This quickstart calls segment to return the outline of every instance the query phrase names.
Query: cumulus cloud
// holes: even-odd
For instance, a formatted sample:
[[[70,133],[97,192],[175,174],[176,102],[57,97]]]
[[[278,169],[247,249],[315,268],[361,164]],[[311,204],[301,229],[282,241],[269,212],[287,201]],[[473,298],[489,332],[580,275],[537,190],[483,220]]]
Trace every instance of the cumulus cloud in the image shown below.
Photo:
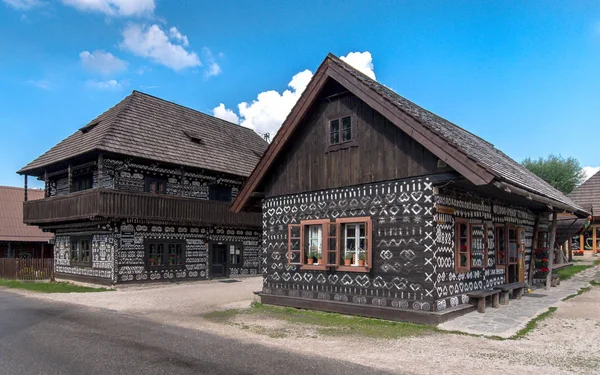
[[[44,5],[44,4],[46,4],[39,0],[2,0],[4,3],[18,10],[27,10]]]
[[[250,103],[244,102],[238,104],[238,108],[240,125],[253,129],[260,134],[269,133],[273,136],[277,131],[301,95],[312,78],[313,74],[310,70],[305,70],[294,75],[288,85],[289,89],[284,90],[281,94],[274,90],[265,91],[258,94],[257,98]],[[365,52],[352,52],[345,56],[340,57],[342,60],[351,65],[375,80],[375,76],[371,53],[367,51]],[[232,110],[226,109],[222,103],[213,110],[213,114],[218,118],[217,111],[221,114],[228,111],[237,116]]]
[[[35,87],[46,90],[50,90],[51,86],[49,81],[47,80],[28,80],[27,83],[28,84]]]
[[[123,71],[127,69],[127,63],[110,53],[98,50],[91,53],[88,51],[82,51],[79,55],[82,65],[87,69],[93,72],[108,75]]]
[[[372,56],[370,52],[366,51],[367,52],[351,52],[346,56],[339,57],[340,59],[358,70],[372,79],[375,80],[376,78],[374,71],[374,66],[372,60]]]
[[[145,16],[153,14],[155,7],[156,7],[155,0],[61,0],[66,5],[71,6],[81,11],[99,12],[109,16],[121,16],[125,17],[132,16]]]
[[[114,91],[119,91],[125,86],[126,82],[122,81],[118,81],[113,79],[111,80],[102,81],[96,80],[90,80],[86,81],[86,87],[97,90]]]
[[[169,30],[170,37],[180,42],[181,42],[182,45],[188,47],[189,43],[187,36],[183,35],[178,31],[176,27],[171,27]]]
[[[222,103],[221,102],[218,106],[213,109],[213,113],[215,117],[234,123],[238,124],[239,122],[239,117],[231,110],[224,107],[226,106]]]
[[[203,51],[203,52],[205,56],[205,60],[208,64],[205,74],[206,78],[219,75],[222,71],[220,65],[216,62],[212,53],[209,48],[205,47],[204,46]]]
[[[176,71],[191,67],[201,66],[202,64],[197,54],[191,51],[187,51],[183,45],[174,43],[187,42],[187,37],[181,34],[174,28],[179,37],[168,36],[159,26],[155,24],[149,27],[131,24],[125,28],[122,34],[123,40],[120,46],[138,56],[149,58],[157,63],[164,65]]]
[[[584,181],[588,179],[600,171],[600,166],[596,167],[588,166],[582,167],[585,174],[585,178]]]

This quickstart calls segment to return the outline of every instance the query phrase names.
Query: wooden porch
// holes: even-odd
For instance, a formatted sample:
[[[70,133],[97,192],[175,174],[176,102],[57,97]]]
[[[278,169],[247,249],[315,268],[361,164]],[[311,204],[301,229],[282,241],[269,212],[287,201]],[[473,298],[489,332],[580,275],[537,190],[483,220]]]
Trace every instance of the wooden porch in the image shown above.
[[[145,193],[138,193],[108,189],[91,189],[80,192],[38,200],[23,202],[23,220],[26,224],[37,225],[100,218],[116,219],[121,218],[178,222],[196,224],[247,226],[260,226],[261,214],[255,213],[234,213],[230,211],[230,203],[205,200],[175,196]]]

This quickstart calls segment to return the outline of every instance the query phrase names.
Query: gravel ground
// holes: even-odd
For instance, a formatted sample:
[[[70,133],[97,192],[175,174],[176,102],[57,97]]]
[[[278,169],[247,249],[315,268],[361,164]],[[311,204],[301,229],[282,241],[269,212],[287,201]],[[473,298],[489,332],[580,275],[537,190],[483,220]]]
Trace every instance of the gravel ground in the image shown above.
[[[254,343],[313,356],[319,355],[387,370],[401,371],[410,374],[431,374],[438,373],[463,375],[467,372],[506,375],[507,371],[517,371],[524,374],[600,374],[600,355],[598,349],[600,334],[600,287],[595,287],[589,292],[559,304],[557,312],[539,324],[537,328],[523,339],[500,341],[478,337],[440,333],[396,340],[370,339],[349,336],[337,337],[326,336],[320,337],[314,327],[271,319],[244,318],[243,325],[221,324],[206,321],[200,316],[209,311],[232,308],[241,308],[249,306],[253,296],[252,292],[261,288],[262,278],[246,278],[238,283],[226,284],[213,281],[159,286],[130,287],[114,292],[59,295],[44,295],[20,292],[38,298],[109,309],[132,315],[139,315],[164,323],[214,333],[248,343]],[[277,338],[267,336],[274,330],[286,333]]]

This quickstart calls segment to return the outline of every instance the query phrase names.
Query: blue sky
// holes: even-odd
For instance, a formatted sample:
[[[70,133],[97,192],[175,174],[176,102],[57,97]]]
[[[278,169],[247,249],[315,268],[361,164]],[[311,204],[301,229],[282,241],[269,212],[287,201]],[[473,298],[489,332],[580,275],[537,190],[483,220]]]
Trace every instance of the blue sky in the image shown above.
[[[328,51],[348,60],[407,98],[490,141],[517,161],[529,156],[535,158],[553,153],[576,157],[583,166],[600,167],[600,151],[596,136],[600,114],[600,4],[595,1],[483,1],[378,1],[310,2],[267,1],[257,2],[239,1],[97,0],[0,0],[0,185],[22,185],[22,178],[14,172],[136,89],[255,128],[258,132],[275,131]]]

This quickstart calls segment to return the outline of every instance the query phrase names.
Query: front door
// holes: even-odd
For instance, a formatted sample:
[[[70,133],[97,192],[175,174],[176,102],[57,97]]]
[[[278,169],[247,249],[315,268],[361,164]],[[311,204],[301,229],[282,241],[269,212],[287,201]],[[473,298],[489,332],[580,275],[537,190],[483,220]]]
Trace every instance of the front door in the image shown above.
[[[227,245],[225,244],[213,243],[211,246],[211,277],[227,277]]]

